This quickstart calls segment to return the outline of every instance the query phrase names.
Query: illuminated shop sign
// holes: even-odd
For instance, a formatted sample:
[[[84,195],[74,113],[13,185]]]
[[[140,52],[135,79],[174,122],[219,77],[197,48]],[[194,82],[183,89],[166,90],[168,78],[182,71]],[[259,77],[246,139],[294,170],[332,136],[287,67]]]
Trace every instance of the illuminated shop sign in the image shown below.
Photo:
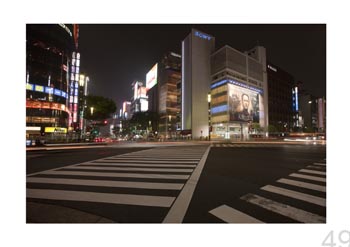
[[[55,127],[45,127],[45,132],[48,133],[67,133],[67,128]]]
[[[35,84],[34,90],[38,92],[44,92],[44,86],[36,85]]]
[[[32,84],[27,83],[26,86],[26,90],[30,90],[33,91],[34,89],[34,85]]]
[[[220,86],[225,84],[228,83],[235,85],[252,90],[261,94],[263,93],[263,90],[246,84],[230,79],[226,79],[222,80],[212,84],[211,87],[211,89],[213,89]]]
[[[67,98],[67,93],[58,89],[53,88],[39,85],[26,83],[26,90],[41,92],[49,94],[54,94],[58,96],[63,96],[61,97]]]
[[[53,92],[54,88],[49,87],[45,87],[45,93],[49,94],[53,94]]]
[[[70,112],[64,104],[55,103],[51,102],[39,101],[27,100],[26,103],[26,107],[29,108],[35,108],[46,109],[59,110],[67,112],[69,115],[70,113]]]
[[[61,96],[61,90],[55,89],[54,90],[54,94],[58,96]]]
[[[146,75],[146,89],[148,90],[150,89],[157,84],[157,78],[158,64],[156,63],[152,68]]]
[[[213,38],[208,35],[202,33],[198,31],[196,31],[195,30],[194,35],[202,39],[208,40],[212,40],[210,39]]]

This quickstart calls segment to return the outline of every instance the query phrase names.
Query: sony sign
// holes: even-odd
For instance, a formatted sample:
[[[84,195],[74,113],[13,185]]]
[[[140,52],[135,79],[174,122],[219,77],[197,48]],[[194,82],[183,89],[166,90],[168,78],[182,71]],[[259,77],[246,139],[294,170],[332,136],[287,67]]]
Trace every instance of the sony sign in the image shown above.
[[[195,31],[194,35],[200,38],[207,40],[212,40],[210,39],[213,38],[208,35],[202,33],[198,31]]]

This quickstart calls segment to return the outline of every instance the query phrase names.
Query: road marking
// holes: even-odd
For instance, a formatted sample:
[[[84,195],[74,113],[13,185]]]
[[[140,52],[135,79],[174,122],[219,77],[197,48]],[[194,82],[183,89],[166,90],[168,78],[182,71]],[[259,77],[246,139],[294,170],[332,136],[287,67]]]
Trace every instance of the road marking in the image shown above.
[[[202,171],[204,167],[206,160],[210,150],[210,146],[208,146],[200,161],[195,169],[177,198],[176,199],[173,205],[170,209],[166,217],[164,218],[163,223],[182,223],[184,217],[187,211],[190,202]]]
[[[326,166],[326,163],[313,163],[314,165],[325,166]]]
[[[253,194],[248,194],[240,198],[243,200],[256,205],[264,208],[271,211],[285,216],[298,221],[300,222],[309,223],[324,223],[326,222],[326,218],[319,215],[308,212],[288,205],[276,202],[266,198]]]
[[[295,180],[286,179],[282,178],[282,179],[277,180],[277,182],[291,185],[303,188],[319,191],[324,192],[326,192],[326,186],[317,185],[309,183],[297,181]]]
[[[147,161],[140,160],[141,163],[148,164],[155,164],[153,163],[159,164],[157,163],[163,164],[167,164],[165,163],[172,164],[196,164],[199,162],[195,161],[167,161],[169,162],[163,161],[151,161],[147,160]],[[100,160],[97,162],[102,163],[118,163],[118,161],[108,160]],[[137,161],[135,160],[124,160],[119,162],[126,163],[137,163]]]
[[[307,168],[315,169],[320,170],[322,170],[327,169],[325,167],[312,165],[308,165]]]
[[[222,205],[208,212],[219,218],[227,223],[265,223],[261,221],[248,215],[241,212],[233,208],[226,205]]]
[[[42,172],[39,174],[54,175],[71,175],[84,176],[105,177],[122,177],[137,178],[141,178],[162,179],[187,179],[191,176],[187,175],[183,175],[167,174],[148,174],[128,173],[116,173],[106,172],[108,173],[102,172],[91,172],[71,171],[58,171],[52,170],[54,171],[48,171]]]
[[[116,204],[137,205],[142,206],[165,207],[170,207],[176,197],[156,196],[142,195],[120,194],[105,193],[87,192],[73,191],[61,190],[31,189],[27,189],[27,198],[47,199],[52,200],[57,200],[80,201],[90,202],[107,203]]]
[[[312,176],[299,174],[295,173],[288,175],[294,177],[302,178],[310,180],[325,182],[326,182],[326,178]]]
[[[126,167],[103,167],[98,165],[94,167],[89,166],[87,167],[79,166],[67,167],[63,169],[73,169],[92,170],[100,170],[127,171],[140,171],[159,172],[173,172],[186,173],[190,173],[194,170],[192,169],[180,169],[174,168],[176,169],[170,168],[144,168]]]
[[[311,174],[326,175],[326,172],[318,171],[310,170],[306,169],[303,169],[299,170],[299,172],[310,173]]]
[[[98,165],[109,166],[128,166],[145,167],[178,167],[193,168],[197,166],[195,165],[187,165],[173,164],[175,165],[169,164],[151,164],[133,163],[135,164],[130,163],[124,164],[126,163],[104,163],[95,162],[91,163],[82,163],[78,165],[81,166],[79,165],[90,166],[94,166]]]
[[[283,188],[270,185],[266,185],[268,186],[261,187],[262,190],[278,194],[288,197],[289,197],[304,201],[314,204],[324,207],[326,206],[326,199],[320,197],[314,196],[307,194],[291,190],[285,189]]]
[[[88,186],[111,187],[134,188],[149,189],[172,190],[181,190],[184,184],[182,183],[161,183],[141,182],[119,181],[94,180],[76,179],[51,178],[35,177],[28,177],[26,183],[35,183],[56,184],[79,185]]]
[[[141,157],[129,157],[111,158],[107,158],[104,160],[122,160],[120,161],[127,160],[131,160],[129,159],[136,160],[140,160],[144,161],[144,160],[161,161],[173,161],[171,160],[178,161],[197,161],[197,162],[201,159],[199,158],[194,159],[190,158],[189,159],[183,158],[157,158],[147,157],[143,157],[139,156]]]

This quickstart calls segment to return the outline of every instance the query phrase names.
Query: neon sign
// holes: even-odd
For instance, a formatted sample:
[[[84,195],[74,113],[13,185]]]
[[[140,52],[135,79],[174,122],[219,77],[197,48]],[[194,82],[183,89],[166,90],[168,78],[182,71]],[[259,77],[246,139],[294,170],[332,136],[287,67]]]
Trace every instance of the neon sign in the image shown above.
[[[211,37],[208,35],[202,33],[198,31],[195,31],[194,35],[202,39],[209,40],[210,41],[212,37]]]

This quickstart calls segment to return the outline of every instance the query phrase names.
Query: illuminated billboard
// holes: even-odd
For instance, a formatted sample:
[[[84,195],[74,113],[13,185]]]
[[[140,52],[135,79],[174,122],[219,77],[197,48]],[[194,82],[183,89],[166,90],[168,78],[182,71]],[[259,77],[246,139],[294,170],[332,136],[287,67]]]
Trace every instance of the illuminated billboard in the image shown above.
[[[230,84],[228,86],[229,108],[229,117],[230,121],[241,121],[246,122],[250,121],[259,123],[259,101],[260,95],[258,92],[245,88]]]
[[[157,77],[158,65],[157,62],[147,74],[146,77],[146,89],[148,90],[150,89],[157,84]]]

